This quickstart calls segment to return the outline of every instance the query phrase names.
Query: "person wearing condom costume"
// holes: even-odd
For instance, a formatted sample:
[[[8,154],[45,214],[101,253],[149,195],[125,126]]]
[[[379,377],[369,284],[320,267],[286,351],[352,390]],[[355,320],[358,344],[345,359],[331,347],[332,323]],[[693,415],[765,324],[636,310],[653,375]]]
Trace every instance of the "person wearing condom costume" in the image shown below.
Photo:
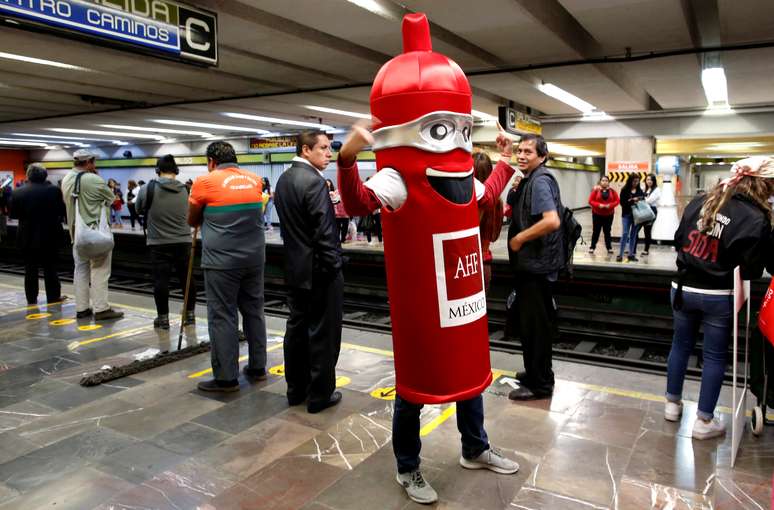
[[[338,163],[339,191],[348,214],[359,217],[381,208],[396,371],[396,398],[393,422],[393,446],[398,468],[397,479],[412,500],[422,503],[436,502],[438,496],[420,472],[420,410],[424,404],[457,403],[457,422],[462,441],[461,466],[470,469],[486,469],[505,474],[515,473],[519,466],[490,445],[483,424],[484,409],[481,393],[491,383],[486,306],[481,251],[478,205],[491,206],[514,173],[509,164],[512,142],[502,134],[497,141],[503,157],[485,184],[473,178],[471,92],[467,78],[456,63],[432,50],[428,23],[424,14],[416,13],[403,17],[404,53],[387,62],[376,75],[370,97],[374,134],[356,124],[339,152]],[[370,144],[376,153],[377,172],[365,185],[359,178],[356,162],[358,152]]]

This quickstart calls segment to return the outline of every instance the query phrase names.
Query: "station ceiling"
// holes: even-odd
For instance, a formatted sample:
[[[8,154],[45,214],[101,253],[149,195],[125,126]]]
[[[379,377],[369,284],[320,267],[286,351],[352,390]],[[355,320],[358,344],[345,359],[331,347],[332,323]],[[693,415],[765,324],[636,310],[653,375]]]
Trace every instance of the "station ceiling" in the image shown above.
[[[415,11],[428,13],[435,49],[455,59],[469,75],[474,91],[474,109],[495,116],[497,105],[510,101],[529,109],[536,115],[575,115],[578,111],[536,89],[539,83],[555,84],[607,113],[706,108],[707,103],[701,82],[701,57],[689,51],[701,47],[736,47],[755,44],[757,48],[720,52],[727,79],[730,106],[774,106],[774,46],[774,2],[768,0],[458,0],[191,0],[194,5],[218,12],[219,66],[214,68],[198,67],[42,33],[24,31],[7,24],[0,25],[1,54],[21,55],[78,67],[70,69],[0,58],[0,137],[15,137],[11,133],[52,134],[49,129],[107,130],[102,125],[130,125],[140,127],[169,127],[153,120],[176,120],[279,131],[290,130],[290,126],[223,116],[230,112],[292,119],[345,127],[355,119],[344,115],[308,110],[309,105],[368,114],[368,85],[381,65],[401,50],[400,20],[404,13]],[[620,63],[598,63],[605,57],[643,56],[655,52],[675,52],[674,56]],[[220,137],[234,130],[211,128],[203,130]]]

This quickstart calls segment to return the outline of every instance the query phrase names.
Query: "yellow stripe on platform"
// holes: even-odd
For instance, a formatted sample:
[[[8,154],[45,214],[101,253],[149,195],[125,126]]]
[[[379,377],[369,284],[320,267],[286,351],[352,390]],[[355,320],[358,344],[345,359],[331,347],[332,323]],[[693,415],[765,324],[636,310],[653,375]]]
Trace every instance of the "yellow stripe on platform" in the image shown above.
[[[188,375],[188,379],[193,379],[201,377],[210,373],[212,373],[212,367],[207,369],[203,370]],[[266,349],[267,353],[282,348],[284,344],[278,344],[270,347]],[[243,355],[238,358],[239,363],[248,359],[248,355]]]
[[[426,436],[451,417],[456,411],[456,404],[452,404],[452,405],[445,409],[440,415],[435,418],[430,422],[420,429],[420,436]]]
[[[68,345],[68,350],[74,350],[80,347],[91,344],[118,337],[130,336],[143,331],[152,329],[153,325],[148,325],[116,332],[100,337],[79,341],[74,341]]]

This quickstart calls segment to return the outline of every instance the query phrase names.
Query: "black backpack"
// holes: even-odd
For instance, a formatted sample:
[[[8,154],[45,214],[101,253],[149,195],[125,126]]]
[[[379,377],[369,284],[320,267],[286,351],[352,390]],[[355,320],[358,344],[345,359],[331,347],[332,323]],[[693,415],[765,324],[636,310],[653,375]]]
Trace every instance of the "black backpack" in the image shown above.
[[[575,246],[581,237],[582,227],[574,217],[572,210],[561,203],[561,199],[559,199],[559,207],[561,211],[560,218],[560,231],[563,249],[563,263],[562,268],[558,271],[562,278],[573,278],[573,259]],[[558,181],[551,173],[545,172],[553,181],[559,190]]]
[[[581,236],[582,228],[575,218],[571,209],[563,206],[563,210],[561,218],[561,236],[563,241],[564,257],[564,265],[560,271],[560,275],[566,278],[572,278],[573,274],[573,262],[574,250],[577,243]]]

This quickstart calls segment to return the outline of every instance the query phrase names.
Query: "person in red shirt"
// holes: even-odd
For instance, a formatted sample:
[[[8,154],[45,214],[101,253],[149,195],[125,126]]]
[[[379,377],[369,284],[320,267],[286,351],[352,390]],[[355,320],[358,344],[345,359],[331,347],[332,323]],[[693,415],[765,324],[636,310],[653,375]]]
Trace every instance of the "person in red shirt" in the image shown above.
[[[492,266],[493,256],[489,246],[498,239],[502,228],[503,218],[503,207],[502,200],[498,197],[490,207],[481,207],[479,211],[481,239],[481,247],[483,259],[483,266],[485,290],[488,290],[492,276]],[[491,160],[487,154],[483,152],[476,152],[473,157],[474,163],[474,172],[475,178],[482,182],[486,182],[492,172],[493,168]]]
[[[589,253],[594,253],[597,242],[599,240],[600,232],[604,232],[605,243],[608,255],[612,255],[613,253],[611,238],[611,228],[614,216],[615,208],[620,204],[620,198],[616,191],[610,188],[609,178],[606,176],[602,176],[597,185],[593,188],[589,197],[588,202],[592,209],[593,231]]]

